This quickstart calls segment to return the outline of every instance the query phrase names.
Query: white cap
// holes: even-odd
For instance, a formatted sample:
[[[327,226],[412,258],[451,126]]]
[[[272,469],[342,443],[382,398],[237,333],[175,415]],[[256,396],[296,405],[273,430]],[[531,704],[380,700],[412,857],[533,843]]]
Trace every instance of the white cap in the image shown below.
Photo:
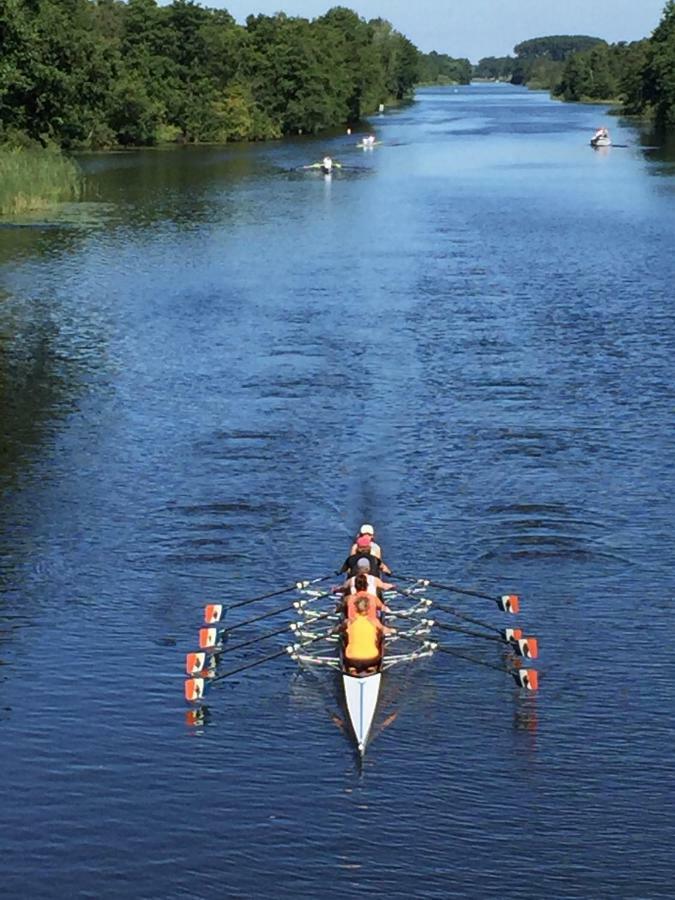
[[[363,524],[360,529],[360,534],[365,535],[369,535],[374,536],[374,529],[372,525],[368,524]]]

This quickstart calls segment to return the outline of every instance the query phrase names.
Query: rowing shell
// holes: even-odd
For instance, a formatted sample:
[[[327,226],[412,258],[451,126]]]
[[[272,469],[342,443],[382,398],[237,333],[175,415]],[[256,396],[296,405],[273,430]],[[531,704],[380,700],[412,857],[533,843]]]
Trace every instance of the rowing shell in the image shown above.
[[[359,754],[363,757],[372,731],[382,684],[382,672],[394,665],[432,655],[436,648],[436,643],[425,639],[429,634],[433,623],[424,617],[430,601],[420,598],[414,598],[414,589],[405,594],[395,591],[385,592],[385,598],[389,601],[394,598],[408,601],[408,607],[390,615],[402,620],[403,627],[399,627],[396,634],[388,636],[384,644],[384,651],[379,672],[360,676],[346,674],[340,653],[333,652],[330,656],[299,652],[291,653],[292,657],[301,664],[322,665],[336,669],[340,672],[346,709]],[[302,590],[306,600],[299,610],[304,619],[304,623],[295,634],[303,640],[321,639],[311,625],[318,615],[309,606],[318,593],[312,590]],[[406,652],[395,654],[390,653],[390,645],[398,641],[410,641],[414,646]],[[342,639],[331,633],[322,638],[334,649]],[[341,620],[339,616],[330,616],[332,620]]]
[[[345,701],[347,710],[359,752],[363,757],[371,729],[378,703],[382,676],[380,672],[361,677],[356,677],[345,674],[342,675]]]
[[[334,593],[314,589],[315,585],[328,579],[331,574],[232,604],[225,608],[221,603],[209,604],[204,608],[204,625],[199,632],[199,651],[186,654],[185,699],[190,703],[202,703],[206,687],[260,665],[288,656],[300,664],[332,668],[340,674],[347,714],[360,756],[364,754],[372,734],[381,690],[383,673],[395,665],[431,656],[439,652],[503,672],[513,677],[518,687],[536,692],[538,685],[538,670],[521,666],[518,657],[536,660],[538,653],[536,637],[524,636],[519,628],[500,629],[453,606],[444,605],[426,595],[428,587],[495,602],[501,612],[514,614],[519,611],[518,595],[493,596],[482,592],[403,575],[397,577],[408,585],[385,592],[384,597],[390,607],[388,615],[396,625],[395,632],[387,637],[379,671],[363,676],[349,675],[344,669],[337,627],[344,618],[336,612]],[[454,648],[438,641],[435,636],[437,629],[500,643],[509,647],[509,658],[498,662],[467,655],[462,648]],[[287,605],[225,627],[218,627],[228,611],[297,590],[301,598]],[[243,661],[224,672],[218,669],[223,658],[284,633],[292,634],[292,643],[258,659]],[[291,612],[298,613],[301,619],[266,632],[255,638],[228,644],[229,636],[237,630]],[[436,612],[441,613],[441,620],[429,617]],[[458,621],[454,625],[447,617]]]

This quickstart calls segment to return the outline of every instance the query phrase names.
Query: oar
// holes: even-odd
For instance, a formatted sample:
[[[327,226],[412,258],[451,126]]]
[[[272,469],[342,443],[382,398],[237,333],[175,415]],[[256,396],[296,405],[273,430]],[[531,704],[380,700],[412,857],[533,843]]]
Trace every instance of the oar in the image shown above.
[[[224,655],[262,642],[271,638],[298,629],[296,623],[290,623],[281,628],[276,629],[235,645],[219,648],[216,643],[205,646],[200,652],[191,652],[186,655],[186,673],[191,676],[203,671],[206,664],[207,656],[217,661]],[[312,619],[312,624],[330,616],[332,612],[327,612]],[[200,642],[202,636],[200,632]]]
[[[219,660],[223,655],[245,647],[250,646],[280,634],[288,632],[290,626],[286,625],[283,628],[268,632],[256,638],[242,643],[217,650],[214,647],[210,657],[215,660]],[[206,664],[207,652],[203,651],[199,652],[191,652],[186,655],[186,673],[189,675],[194,675],[203,670]]]
[[[521,629],[507,629],[497,635],[488,635],[458,626],[445,624],[434,620],[434,626],[442,630],[458,633],[500,643],[507,645],[521,656],[532,659],[538,658],[538,643],[536,638],[530,636],[523,639]]]
[[[485,661],[452,649],[437,645],[435,649],[441,652],[505,673],[513,677],[517,685],[535,692],[538,688],[538,671],[534,669],[522,668],[510,668]]]
[[[223,604],[209,604],[205,607],[204,614],[204,618],[205,624],[211,625],[219,623],[224,615],[231,610],[252,604],[256,602],[268,599],[288,593],[294,590],[302,590],[314,584],[317,584],[333,577],[333,572],[329,574],[312,580],[298,581],[294,585],[266,594],[258,596],[226,606]]]
[[[208,680],[209,685],[246,670],[253,668],[279,658],[285,655],[289,655],[317,641],[326,638],[323,633],[308,640],[288,646],[281,650],[262,658],[239,666],[227,672],[219,674]],[[203,698],[207,680],[198,677],[186,679],[184,685],[184,697],[189,702],[195,702]]]
[[[425,587],[432,587],[460,594],[488,600],[496,603],[502,611],[514,614],[518,613],[520,609],[519,596],[514,594],[503,595],[499,597],[485,593],[452,585],[437,582],[426,579],[415,578],[411,576],[400,574],[395,575],[392,573],[391,577],[402,579],[406,581],[419,583]]]
[[[276,609],[241,622],[220,630],[214,627],[205,627],[201,629],[199,633],[200,639],[200,648],[207,649],[214,647],[223,636],[243,627],[265,620],[295,609],[300,609],[309,603],[322,599],[333,596],[331,592],[320,594],[306,601],[296,601],[282,608]],[[205,611],[205,617],[208,616],[209,608],[208,606]]]
[[[471,623],[479,626],[498,635],[500,639],[510,642],[522,638],[522,630],[518,628],[499,629],[490,624],[461,612],[452,606],[446,606],[433,601],[432,606],[442,612],[447,613],[463,621],[467,621]]]
[[[321,577],[305,581],[299,581],[289,586],[272,592],[247,599],[227,606],[225,609],[227,611],[285,594],[295,590],[303,589],[311,585],[320,583],[330,578],[334,577],[333,572]]]

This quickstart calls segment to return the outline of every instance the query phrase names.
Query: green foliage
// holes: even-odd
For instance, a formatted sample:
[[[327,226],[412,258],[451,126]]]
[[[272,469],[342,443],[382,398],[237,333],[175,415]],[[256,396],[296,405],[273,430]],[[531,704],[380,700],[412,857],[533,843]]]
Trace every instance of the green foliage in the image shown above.
[[[504,57],[488,57],[482,58],[473,70],[473,77],[480,79],[487,79],[505,81],[510,81],[514,71],[516,63],[515,57],[508,56]]]
[[[466,59],[456,59],[449,56],[433,52],[421,55],[419,65],[419,81],[426,84],[466,84],[470,83],[473,71],[470,61]]]
[[[250,17],[243,28],[226,11],[206,8],[191,0],[174,0],[163,7],[153,0],[0,0],[0,133],[19,132],[44,146],[55,145],[63,148],[152,145],[170,138],[186,142],[274,138],[292,132],[315,132],[363,117],[382,103],[409,95],[418,79],[418,49],[382,19],[367,21],[345,7],[336,7],[315,21],[278,15]]]
[[[597,45],[590,50],[572,55],[566,62],[560,81],[555,90],[556,94],[566,100],[620,100],[625,113],[653,116],[660,125],[675,125],[675,0],[668,0],[661,21],[650,39],[627,44]]]
[[[670,126],[675,125],[675,0],[668,0],[664,10],[662,19],[652,36],[647,53],[646,64],[643,71],[644,108],[653,112],[658,124]]]
[[[509,81],[514,84],[523,84],[534,89],[545,89],[550,90],[560,83],[566,60],[578,52],[607,45],[599,38],[581,35],[554,35],[534,38],[520,43],[514,48],[515,57],[489,57],[482,59],[474,69],[474,77]]]
[[[584,35],[556,35],[534,38],[520,43],[514,47],[514,51],[521,60],[545,58],[557,62],[563,62],[573,54],[590,50],[596,45],[605,43],[602,39]]]

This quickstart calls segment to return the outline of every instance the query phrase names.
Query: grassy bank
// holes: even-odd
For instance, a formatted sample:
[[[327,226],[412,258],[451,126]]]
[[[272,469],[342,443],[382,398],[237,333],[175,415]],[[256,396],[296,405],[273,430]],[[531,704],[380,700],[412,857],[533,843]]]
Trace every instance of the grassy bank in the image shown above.
[[[78,199],[81,192],[81,174],[76,164],[58,151],[0,147],[0,215],[22,214],[27,212],[46,209],[62,201]]]

